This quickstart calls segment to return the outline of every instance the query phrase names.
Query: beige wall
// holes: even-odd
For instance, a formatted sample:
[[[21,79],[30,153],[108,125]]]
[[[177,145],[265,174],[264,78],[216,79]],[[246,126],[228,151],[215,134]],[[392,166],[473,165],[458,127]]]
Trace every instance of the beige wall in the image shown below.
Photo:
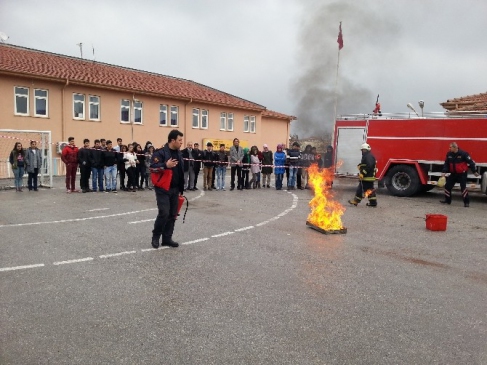
[[[48,130],[52,132],[52,142],[66,141],[69,136],[75,137],[76,144],[81,146],[84,138],[92,140],[102,138],[110,139],[115,143],[117,137],[121,137],[126,144],[135,141],[143,145],[149,140],[156,146],[162,146],[167,140],[167,135],[173,127],[159,127],[159,104],[175,105],[179,107],[179,124],[178,129],[184,133],[184,145],[188,141],[201,143],[205,139],[215,139],[232,140],[236,137],[260,148],[266,142],[273,151],[278,143],[287,143],[289,134],[289,121],[271,118],[262,118],[260,111],[245,110],[166,98],[124,92],[56,82],[0,75],[0,129],[37,130]],[[120,123],[120,104],[122,99],[135,99],[143,102],[143,124]],[[30,116],[14,116],[14,86],[29,87]],[[47,118],[34,117],[34,88],[49,90],[49,109]],[[205,109],[209,111],[209,129],[192,129],[192,108]],[[85,94],[85,120],[74,120],[73,115],[73,93]],[[88,121],[88,107],[89,95],[100,96],[100,121]],[[220,131],[220,112],[234,113],[234,131]],[[243,121],[245,115],[254,115],[256,119],[256,133],[243,133]],[[53,148],[53,157],[56,157],[56,152]],[[29,145],[26,140],[23,145]],[[170,114],[168,109],[168,120]]]

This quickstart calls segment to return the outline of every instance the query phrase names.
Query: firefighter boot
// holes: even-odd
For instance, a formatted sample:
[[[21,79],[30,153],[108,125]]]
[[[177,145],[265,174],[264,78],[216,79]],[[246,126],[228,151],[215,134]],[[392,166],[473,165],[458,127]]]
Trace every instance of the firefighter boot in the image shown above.
[[[355,198],[353,199],[348,200],[348,203],[354,206],[357,206],[360,201],[357,201]]]

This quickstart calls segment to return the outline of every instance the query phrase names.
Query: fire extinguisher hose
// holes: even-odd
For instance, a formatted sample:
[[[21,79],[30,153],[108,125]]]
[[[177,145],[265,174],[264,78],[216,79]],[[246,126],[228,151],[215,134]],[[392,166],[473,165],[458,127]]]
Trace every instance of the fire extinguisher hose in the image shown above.
[[[188,210],[189,204],[188,200],[186,196],[179,196],[179,204],[178,215],[180,215],[179,212],[181,208],[183,203],[184,203],[184,200],[186,200],[186,206],[183,217],[183,223],[185,222],[185,218]]]

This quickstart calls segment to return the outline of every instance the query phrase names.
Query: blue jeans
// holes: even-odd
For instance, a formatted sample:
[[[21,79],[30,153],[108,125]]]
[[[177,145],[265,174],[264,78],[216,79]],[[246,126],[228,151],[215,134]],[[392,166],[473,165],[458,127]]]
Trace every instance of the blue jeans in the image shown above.
[[[104,172],[106,179],[106,189],[109,190],[116,190],[117,186],[117,178],[116,180],[117,174],[117,167],[118,166],[115,165],[111,166],[107,166],[104,171]]]
[[[289,187],[293,187],[295,186],[296,178],[298,170],[298,167],[294,166],[290,166],[289,169],[289,177],[287,186]]]
[[[226,170],[226,166],[219,166],[216,168],[217,184],[217,189],[224,189],[225,187],[225,180]]]
[[[22,188],[23,184],[24,167],[17,167],[17,169],[13,169],[15,181],[15,187],[18,189]]]
[[[100,168],[92,167],[92,187],[93,191],[97,191],[99,187],[99,191],[103,191],[104,190],[103,185],[104,168]]]
[[[275,174],[275,185],[278,190],[282,189],[283,175],[285,174]]]

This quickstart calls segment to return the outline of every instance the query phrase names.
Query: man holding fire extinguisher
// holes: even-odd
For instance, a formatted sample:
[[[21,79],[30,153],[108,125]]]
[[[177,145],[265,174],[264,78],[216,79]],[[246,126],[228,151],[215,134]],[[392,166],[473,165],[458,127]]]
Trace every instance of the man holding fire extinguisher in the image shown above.
[[[177,247],[180,245],[172,239],[175,223],[178,213],[179,197],[183,195],[184,189],[184,173],[183,168],[184,164],[181,151],[183,133],[178,130],[172,130],[168,135],[168,142],[161,148],[155,151],[150,161],[151,179],[155,190],[158,212],[152,233],[152,247],[157,249],[159,247],[161,235],[162,237],[162,246]]]

